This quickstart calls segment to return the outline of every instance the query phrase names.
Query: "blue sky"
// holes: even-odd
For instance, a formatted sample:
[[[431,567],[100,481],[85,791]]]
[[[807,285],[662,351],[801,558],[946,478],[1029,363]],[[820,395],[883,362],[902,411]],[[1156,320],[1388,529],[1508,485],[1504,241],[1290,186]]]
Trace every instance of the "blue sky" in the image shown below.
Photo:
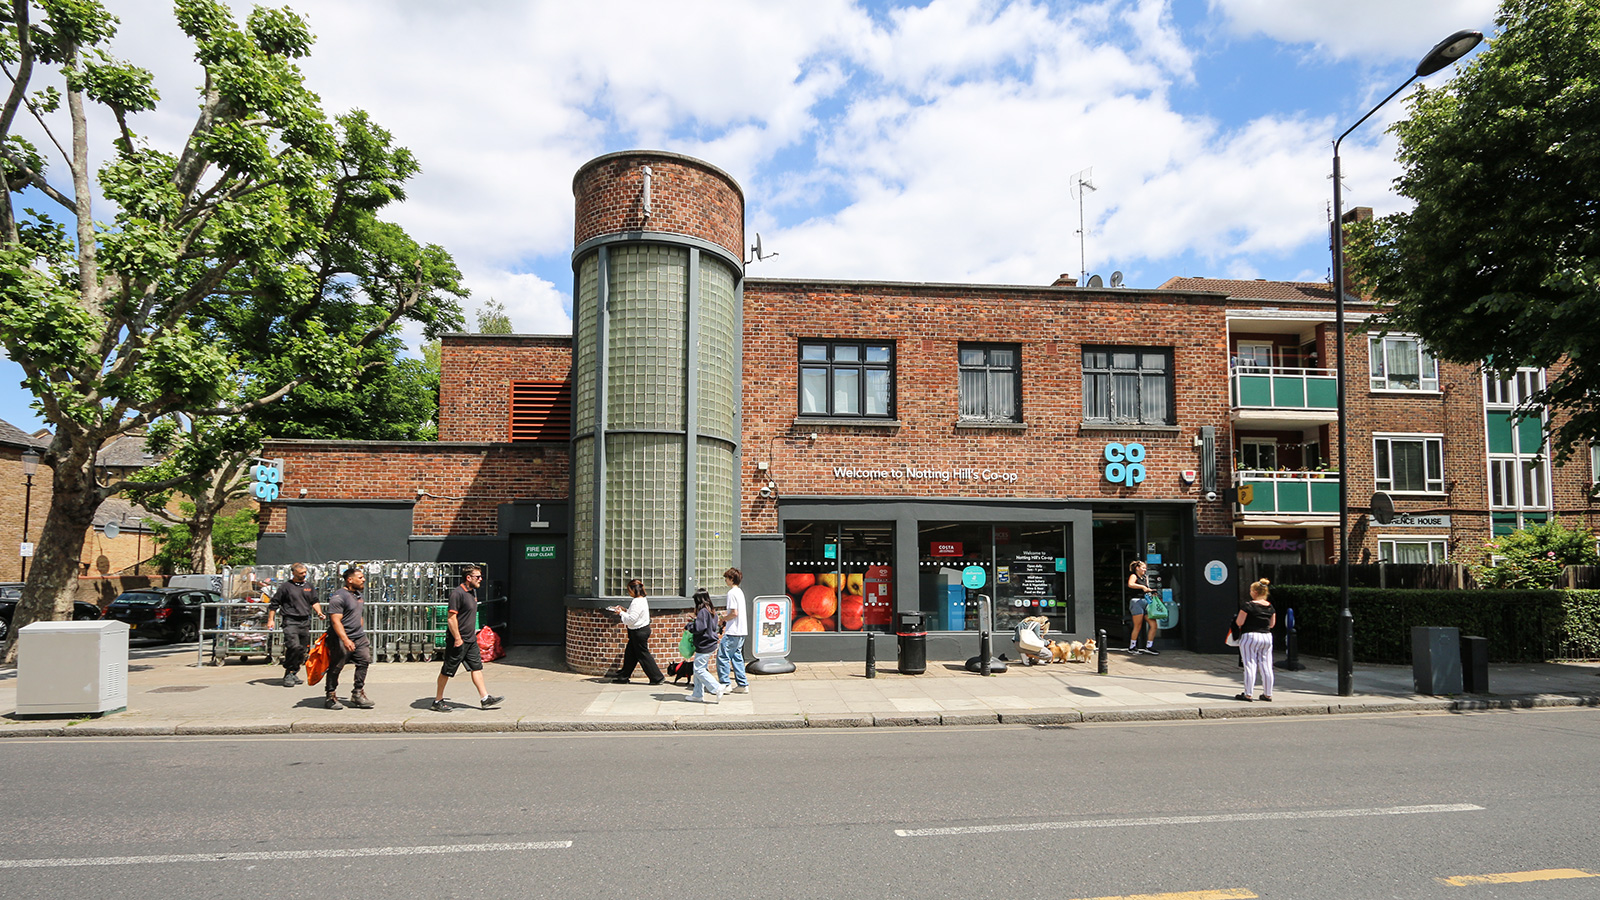
[[[490,297],[504,304],[521,333],[570,333],[571,176],[585,160],[637,147],[699,156],[731,173],[746,191],[748,232],[781,255],[750,267],[751,275],[1046,285],[1061,273],[1121,271],[1131,287],[1154,287],[1173,275],[1325,281],[1331,140],[1398,85],[1437,40],[1463,27],[1493,33],[1494,0],[1106,0],[1102,2],[939,0],[917,4],[839,0],[677,0],[665,16],[659,0],[596,0],[590,3],[391,0],[295,2],[319,39],[304,69],[330,112],[363,107],[417,154],[424,168],[394,220],[455,255],[473,292],[467,312]],[[122,22],[115,51],[155,72],[164,107],[135,119],[134,129],[159,146],[176,149],[190,128],[198,71],[164,1],[107,0]],[[1389,212],[1402,207],[1388,187],[1398,171],[1385,126],[1406,112],[1401,97],[1344,143],[1345,204]],[[39,427],[14,363],[0,360],[0,417],[29,431]],[[1084,259],[1080,262],[1076,178],[1087,169],[1096,189],[1084,195]],[[101,147],[110,123],[96,120]]]

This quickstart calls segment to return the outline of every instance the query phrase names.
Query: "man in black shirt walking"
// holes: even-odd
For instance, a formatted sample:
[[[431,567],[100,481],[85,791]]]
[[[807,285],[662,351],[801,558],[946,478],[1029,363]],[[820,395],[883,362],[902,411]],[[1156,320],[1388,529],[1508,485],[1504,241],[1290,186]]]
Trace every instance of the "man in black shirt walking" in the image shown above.
[[[325,709],[344,709],[336,694],[339,675],[347,662],[354,663],[354,674],[350,705],[360,709],[372,709],[375,705],[365,694],[364,685],[371,658],[370,644],[364,630],[362,590],[365,582],[364,570],[352,565],[343,572],[344,587],[333,592],[326,606],[330,630],[333,635],[328,644],[329,665],[326,675]]]
[[[476,639],[477,631],[476,614],[478,601],[476,592],[482,582],[482,570],[475,566],[468,569],[461,585],[451,590],[448,600],[447,626],[448,636],[441,673],[437,678],[436,697],[430,709],[437,712],[449,712],[450,706],[443,700],[447,683],[464,663],[479,696],[481,706],[486,709],[496,706],[503,701],[503,697],[490,695],[485,686],[479,645]]]
[[[279,586],[270,601],[266,626],[269,631],[273,630],[275,616],[281,611],[285,645],[282,660],[285,672],[282,684],[286,687],[293,687],[301,682],[298,672],[306,657],[310,643],[309,619],[313,614],[322,617],[323,613],[314,588],[306,582],[307,568],[302,562],[292,565],[290,579]]]

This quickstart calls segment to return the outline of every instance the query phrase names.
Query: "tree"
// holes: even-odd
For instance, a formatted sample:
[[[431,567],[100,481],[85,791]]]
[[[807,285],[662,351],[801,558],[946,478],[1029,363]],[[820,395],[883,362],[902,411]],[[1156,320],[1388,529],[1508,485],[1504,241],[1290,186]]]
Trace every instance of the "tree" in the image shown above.
[[[1511,588],[1546,589],[1556,586],[1566,565],[1595,565],[1600,559],[1595,548],[1595,534],[1582,526],[1572,529],[1565,528],[1558,519],[1547,523],[1529,526],[1486,543],[1482,563],[1472,567],[1473,576],[1483,587],[1500,589]]]
[[[359,111],[328,120],[293,61],[308,54],[312,37],[292,11],[255,8],[242,27],[219,0],[177,0],[175,14],[205,74],[193,128],[176,153],[156,149],[132,130],[132,117],[159,104],[150,73],[115,58],[107,51],[118,21],[96,0],[14,0],[0,18],[0,62],[12,85],[0,113],[0,160],[9,190],[0,192],[0,343],[24,371],[24,384],[55,435],[42,461],[51,468],[53,497],[11,634],[30,621],[69,616],[78,557],[95,510],[109,495],[196,491],[234,455],[259,445],[257,415],[303,386],[327,385],[354,390],[385,333],[403,318],[420,323],[428,334],[460,326],[458,273],[442,248],[419,245],[376,213],[404,196],[403,184],[419,170],[413,156]],[[96,450],[119,433],[169,422],[175,444],[190,445],[194,468],[106,483],[94,466]],[[90,104],[102,106],[115,125],[97,170],[91,168]],[[54,148],[64,168],[61,187],[35,141]],[[102,224],[91,207],[98,195],[108,202],[112,216]],[[45,204],[66,222],[24,206],[24,201]],[[14,661],[14,643],[7,642],[3,662]]]
[[[255,550],[253,544],[257,537],[257,511],[246,506],[233,513],[215,518],[207,540],[214,553],[214,567],[205,571],[214,571],[215,567],[250,565],[255,563]],[[187,521],[179,520],[170,525],[152,524],[153,537],[158,549],[147,562],[159,571],[170,574],[196,570],[192,565],[195,539]],[[185,513],[193,515],[194,505],[186,501],[180,504]]]
[[[504,306],[491,297],[484,306],[477,311],[478,333],[483,334],[511,334],[515,332]]]
[[[1600,383],[1600,73],[1593,48],[1600,45],[1600,8],[1590,0],[1504,0],[1498,19],[1498,35],[1444,87],[1416,91],[1409,118],[1394,125],[1403,173],[1396,183],[1398,192],[1416,203],[1413,209],[1382,218],[1352,234],[1350,260],[1361,287],[1386,306],[1383,327],[1418,334],[1438,357],[1457,362],[1485,364],[1504,374],[1519,366],[1554,367],[1546,389],[1529,403],[1529,412],[1541,405],[1565,415],[1552,418],[1552,442],[1563,459],[1577,443],[1600,437],[1600,410],[1595,399]]]

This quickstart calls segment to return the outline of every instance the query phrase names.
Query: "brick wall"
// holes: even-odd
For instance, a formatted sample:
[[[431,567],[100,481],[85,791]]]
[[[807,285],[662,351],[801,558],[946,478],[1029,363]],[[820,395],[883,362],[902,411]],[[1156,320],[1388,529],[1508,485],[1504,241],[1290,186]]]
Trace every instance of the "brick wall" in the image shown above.
[[[509,440],[510,386],[514,381],[570,381],[572,344],[570,336],[452,334],[441,339],[441,370],[445,375],[440,384],[439,439],[445,441],[503,442]]]
[[[736,258],[744,259],[744,196],[730,175],[702,161],[670,153],[632,151],[601,156],[584,165],[574,176],[573,189],[576,203],[575,246],[597,236],[632,231],[653,231],[689,235],[720,245]],[[651,167],[651,216],[643,216],[644,166]]]
[[[413,533],[420,535],[497,535],[499,505],[516,500],[565,498],[568,487],[568,449],[566,443],[527,445],[397,442],[283,441],[268,443],[266,455],[285,459],[286,495],[294,499],[304,487],[307,500],[416,500],[418,488],[432,495],[419,501],[413,513]],[[263,505],[261,521],[263,533],[284,533],[287,507],[281,502]]]
[[[568,666],[579,673],[593,675],[613,674],[620,668],[627,637],[626,630],[614,615],[595,609],[567,609],[566,659]],[[665,677],[667,666],[679,659],[678,648],[682,633],[692,618],[689,611],[670,612],[652,610],[649,646]],[[642,671],[635,671],[634,678],[644,678]]]
[[[756,488],[770,476],[755,468],[767,460],[779,497],[819,495],[1120,500],[1199,499],[1201,533],[1230,534],[1231,520],[1221,501],[1202,501],[1199,485],[1183,485],[1179,472],[1201,467],[1195,440],[1202,425],[1224,426],[1228,420],[1227,356],[1224,297],[1215,294],[1011,287],[749,280],[745,284],[743,528],[748,535],[776,531],[776,503],[758,498]],[[804,339],[893,340],[897,427],[797,423],[798,344]],[[1082,418],[1082,345],[1172,347],[1178,431],[1085,428]],[[958,344],[967,341],[1021,344],[1023,429],[958,426]],[[1018,473],[1017,482],[836,479],[833,466],[880,468],[908,465],[939,470],[968,467]],[[1105,481],[1103,448],[1111,442],[1141,442],[1146,448],[1147,480],[1132,488]],[[1218,460],[1230,458],[1225,427],[1218,434]]]
[[[49,509],[52,496],[52,471],[41,463],[33,477],[31,497],[27,488],[21,458],[23,447],[0,446],[0,582],[21,580],[22,561],[19,551],[23,541],[24,500],[28,499],[28,541],[38,542]]]

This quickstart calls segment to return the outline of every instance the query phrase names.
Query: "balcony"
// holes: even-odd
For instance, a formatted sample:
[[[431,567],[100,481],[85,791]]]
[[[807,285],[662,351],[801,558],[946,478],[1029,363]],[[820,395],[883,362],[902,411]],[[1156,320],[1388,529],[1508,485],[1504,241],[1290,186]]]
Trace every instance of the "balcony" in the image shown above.
[[[1297,520],[1297,524],[1333,524],[1339,510],[1339,473],[1318,471],[1284,471],[1238,470],[1234,472],[1234,484],[1239,487],[1249,486],[1254,490],[1250,504],[1240,504],[1237,509],[1244,519],[1271,519],[1260,524],[1291,524],[1288,520]],[[1328,517],[1328,522],[1319,521],[1323,517]]]
[[[1230,372],[1232,417],[1235,422],[1261,427],[1305,428],[1329,423],[1337,420],[1337,373],[1334,369],[1269,367],[1235,361]]]

